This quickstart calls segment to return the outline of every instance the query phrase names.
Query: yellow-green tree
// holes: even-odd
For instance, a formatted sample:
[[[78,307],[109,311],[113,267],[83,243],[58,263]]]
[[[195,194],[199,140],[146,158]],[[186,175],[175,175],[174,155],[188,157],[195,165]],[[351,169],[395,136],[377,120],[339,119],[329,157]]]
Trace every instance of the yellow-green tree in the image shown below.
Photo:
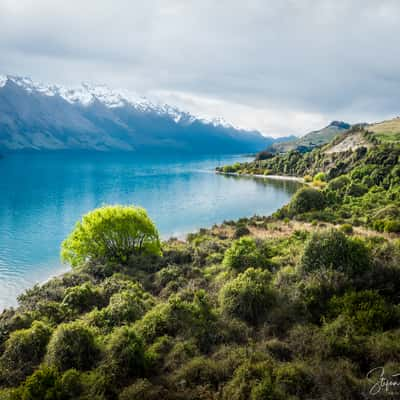
[[[130,206],[113,205],[115,206],[105,206],[94,210],[83,216],[82,220],[77,223],[75,228],[62,244],[61,252],[61,256],[64,262],[69,262],[72,266],[76,266],[85,262],[94,260],[105,261],[126,262],[131,256],[145,254],[160,254],[160,244],[159,235],[156,227],[143,208]]]

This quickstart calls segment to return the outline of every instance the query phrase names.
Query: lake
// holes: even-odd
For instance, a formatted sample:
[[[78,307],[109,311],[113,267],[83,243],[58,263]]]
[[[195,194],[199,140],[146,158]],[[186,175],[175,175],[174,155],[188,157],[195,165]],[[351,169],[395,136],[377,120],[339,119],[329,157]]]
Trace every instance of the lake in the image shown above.
[[[182,236],[201,227],[207,227],[225,220],[254,215],[268,215],[286,203],[299,186],[297,182],[217,175],[214,171],[214,167],[248,159],[239,156],[203,157],[141,157],[127,153],[58,153],[46,153],[8,154],[0,162],[0,308],[16,305],[16,297],[25,289],[67,270],[69,266],[60,264],[59,255],[60,243],[72,229],[76,221],[86,212],[104,204],[132,204],[144,207],[155,222],[163,238],[171,236]]]

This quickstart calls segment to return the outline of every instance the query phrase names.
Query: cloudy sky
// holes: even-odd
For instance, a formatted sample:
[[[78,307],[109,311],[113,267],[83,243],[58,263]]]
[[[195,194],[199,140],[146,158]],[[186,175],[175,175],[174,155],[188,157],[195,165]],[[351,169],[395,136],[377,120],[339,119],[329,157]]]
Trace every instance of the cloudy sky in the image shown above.
[[[335,118],[351,122],[379,120],[400,115],[400,0],[194,0],[0,0],[0,73],[31,76],[34,80],[71,85],[86,81],[106,84],[114,88],[128,89],[145,96],[179,106],[201,116],[220,116],[241,127],[258,130],[273,136],[304,133],[323,126]]]

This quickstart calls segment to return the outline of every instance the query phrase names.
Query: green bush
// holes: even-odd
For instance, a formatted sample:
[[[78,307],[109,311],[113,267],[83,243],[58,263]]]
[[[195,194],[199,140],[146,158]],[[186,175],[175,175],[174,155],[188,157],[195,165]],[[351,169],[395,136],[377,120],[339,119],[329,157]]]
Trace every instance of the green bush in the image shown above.
[[[321,269],[310,272],[301,280],[297,284],[296,297],[300,299],[304,305],[309,315],[310,322],[316,323],[320,323],[323,316],[326,315],[328,303],[332,296],[343,293],[346,288],[350,286],[351,282],[343,272],[330,269]]]
[[[82,378],[80,373],[74,369],[67,370],[58,380],[57,384],[59,395],[60,400],[74,400],[78,398],[84,389],[83,388]]]
[[[21,389],[21,400],[59,400],[59,396],[57,392],[56,386],[57,380],[59,376],[56,370],[50,368],[45,367],[38,369],[33,375],[29,376]]]
[[[81,285],[72,287],[67,289],[63,300],[62,305],[77,311],[80,313],[89,310],[95,306],[101,306],[103,302],[102,296],[101,292],[90,283],[87,282]]]
[[[329,181],[327,188],[328,190],[337,191],[341,191],[345,189],[350,183],[351,182],[349,177],[347,175],[343,175]]]
[[[353,232],[353,228],[351,224],[346,224],[348,223],[341,225],[339,229],[340,229],[340,231],[346,234],[351,235]]]
[[[223,263],[226,267],[230,268],[236,271],[243,271],[250,267],[264,267],[268,265],[269,250],[267,248],[265,244],[258,246],[255,240],[249,237],[243,237],[233,242],[229,249],[225,253]]]
[[[224,386],[222,400],[229,400],[279,400],[283,399],[275,389],[272,379],[272,363],[269,361],[253,362],[246,362],[239,366],[235,371],[232,379]]]
[[[152,384],[149,380],[145,379],[138,379],[131,385],[127,387],[123,390],[119,396],[119,400],[158,400],[162,399],[161,391],[160,387]]]
[[[393,307],[388,304],[383,297],[379,295],[376,291],[368,290],[357,292],[347,292],[344,296],[340,297],[335,296],[330,300],[328,308],[332,316],[342,315],[353,323],[356,330],[362,334],[366,335],[374,331],[381,331],[390,328],[393,323],[396,316]]]
[[[167,303],[161,303],[154,307],[148,312],[135,325],[139,334],[144,338],[147,343],[153,342],[157,337],[165,335],[174,336],[180,335],[185,338],[191,338],[201,347],[206,347],[210,346],[215,338],[216,334],[213,329],[215,325],[215,315],[211,308],[204,291],[200,290],[194,293],[194,298],[192,302],[185,299],[178,295],[171,296]]]
[[[325,207],[325,199],[323,194],[321,191],[307,187],[298,190],[293,197],[289,205],[289,212],[293,215],[305,213],[305,212],[321,210]]]
[[[234,234],[234,238],[237,239],[250,234],[250,230],[244,225],[238,225],[235,230]]]
[[[81,322],[76,322],[68,323],[59,325],[53,334],[48,346],[46,359],[49,365],[61,371],[65,371],[69,369],[86,370],[92,369],[94,366],[99,354],[99,349],[96,343],[93,331]]]
[[[175,374],[174,380],[178,382],[184,382],[186,387],[194,387],[202,385],[209,385],[217,388],[219,383],[224,380],[224,371],[221,369],[216,361],[204,356],[199,356],[191,359],[178,370]]]
[[[312,391],[314,384],[312,375],[310,370],[305,364],[297,362],[298,363],[288,363],[280,366],[274,370],[274,374],[276,382],[276,385],[281,393],[285,393],[285,396],[291,395],[292,396],[296,396],[300,399],[308,397]]]
[[[85,215],[62,245],[61,255],[63,260],[70,263],[73,267],[91,260],[98,260],[113,261],[125,263],[133,256],[145,253],[154,254],[160,254],[160,244],[158,232],[154,224],[148,216],[145,210],[137,207],[123,206],[104,206],[88,213]]]
[[[398,220],[386,220],[384,226],[384,231],[390,233],[400,233],[400,221]]]
[[[346,194],[350,196],[357,197],[359,197],[365,194],[368,190],[368,188],[364,185],[353,182],[348,186]]]
[[[350,275],[361,274],[367,270],[370,265],[369,252],[365,245],[360,240],[350,238],[338,230],[333,229],[320,232],[315,232],[306,243],[300,262],[300,269],[305,272],[309,272],[324,269],[333,269]]]
[[[113,382],[119,385],[123,385],[127,380],[129,378],[141,376],[145,375],[146,365],[146,359],[143,340],[141,339],[133,328],[127,326],[118,328],[112,333],[106,351],[106,359],[104,367],[105,371],[109,377],[112,377]]]
[[[240,274],[234,279],[226,284],[221,290],[220,295],[220,301],[223,312],[232,317],[236,317],[242,319],[251,324],[256,325],[264,319],[268,311],[275,302],[275,296],[270,286],[270,281],[271,277],[269,272],[265,270],[250,268]]]
[[[320,181],[325,182],[327,178],[325,173],[321,172],[318,173],[314,176],[313,181]]]
[[[34,321],[31,328],[16,331],[12,332],[5,344],[5,348],[0,360],[0,367],[3,372],[1,377],[9,384],[14,385],[19,382],[32,373],[34,369],[41,361],[46,351],[46,347],[51,334],[51,329],[43,323],[38,321]]]

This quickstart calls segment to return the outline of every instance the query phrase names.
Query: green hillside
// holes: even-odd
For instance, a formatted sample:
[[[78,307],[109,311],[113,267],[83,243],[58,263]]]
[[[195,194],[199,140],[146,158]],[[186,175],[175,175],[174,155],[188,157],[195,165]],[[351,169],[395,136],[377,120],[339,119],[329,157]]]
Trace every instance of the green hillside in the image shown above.
[[[172,239],[161,243],[156,229],[144,210],[130,207],[104,207],[86,215],[62,245],[62,256],[74,266],[70,272],[30,289],[20,296],[18,308],[5,310],[0,316],[0,400],[112,400],[207,400],[211,399],[238,400],[367,399],[380,376],[378,366],[389,376],[400,371],[400,238],[400,144],[376,142],[364,129],[352,129],[343,138],[304,154],[293,151],[266,160],[225,167],[219,171],[247,174],[270,173],[303,176],[308,184],[299,190],[287,205],[269,217],[257,216],[223,223],[189,235],[185,241]],[[376,398],[387,398],[383,391]],[[332,151],[345,147],[343,152]]]
[[[276,143],[270,146],[270,150],[280,153],[289,151],[294,150],[298,150],[302,152],[308,151],[314,148],[328,143],[334,139],[338,135],[345,133],[350,127],[350,125],[344,122],[338,121],[333,121],[327,126],[322,129],[315,131],[313,131],[305,135],[294,140],[282,143]]]

